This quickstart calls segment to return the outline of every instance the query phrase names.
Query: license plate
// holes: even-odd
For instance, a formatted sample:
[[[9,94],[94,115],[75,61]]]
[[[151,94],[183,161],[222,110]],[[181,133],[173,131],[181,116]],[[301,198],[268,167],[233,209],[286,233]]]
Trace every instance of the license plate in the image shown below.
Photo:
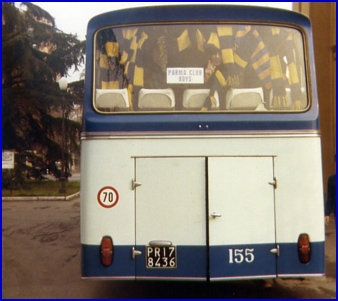
[[[153,246],[147,246],[146,249],[146,267],[149,268],[177,268],[176,247],[174,246],[163,246],[159,247]]]

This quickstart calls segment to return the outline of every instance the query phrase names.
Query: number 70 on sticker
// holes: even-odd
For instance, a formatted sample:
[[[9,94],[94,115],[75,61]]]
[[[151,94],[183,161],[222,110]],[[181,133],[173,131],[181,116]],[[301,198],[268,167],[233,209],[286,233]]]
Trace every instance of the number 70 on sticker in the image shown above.
[[[110,186],[106,186],[102,188],[101,188],[98,193],[97,195],[97,199],[100,205],[105,208],[111,208],[113,207],[118,203],[119,197],[118,191],[114,188]]]

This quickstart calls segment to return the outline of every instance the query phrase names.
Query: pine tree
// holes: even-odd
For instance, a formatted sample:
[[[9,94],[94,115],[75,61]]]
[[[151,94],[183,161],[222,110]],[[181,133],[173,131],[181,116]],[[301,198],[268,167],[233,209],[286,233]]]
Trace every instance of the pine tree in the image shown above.
[[[70,159],[69,151],[79,151],[79,145],[80,123],[67,118],[73,113],[76,105],[81,105],[83,100],[83,81],[73,83],[69,86],[70,94],[60,91],[57,81],[60,77],[68,75],[68,70],[75,66],[75,71],[84,62],[85,46],[85,41],[79,41],[75,35],[67,34],[56,28],[54,18],[47,12],[35,5],[26,2],[20,5],[26,10],[17,9],[13,2],[2,2],[2,10],[2,61],[3,65],[2,72],[2,149],[11,149],[17,152],[17,158],[23,158],[23,160],[16,160],[19,172],[18,177],[25,173],[41,179],[41,171],[48,169],[56,176],[60,176],[60,171],[55,163],[62,158],[61,139],[62,119],[61,109],[64,105],[66,120],[65,119],[67,149],[65,155],[65,161],[69,163]],[[21,161],[29,161],[29,165]]]

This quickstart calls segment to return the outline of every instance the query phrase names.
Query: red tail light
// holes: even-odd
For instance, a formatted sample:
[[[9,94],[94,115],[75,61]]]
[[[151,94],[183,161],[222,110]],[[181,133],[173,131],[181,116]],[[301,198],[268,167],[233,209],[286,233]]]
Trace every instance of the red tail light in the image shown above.
[[[109,266],[112,264],[113,258],[113,243],[111,237],[107,236],[106,236],[102,238],[101,243],[101,262],[103,266]]]
[[[311,251],[310,240],[308,234],[300,234],[298,240],[298,253],[299,259],[301,263],[305,264],[309,262],[311,257]]]

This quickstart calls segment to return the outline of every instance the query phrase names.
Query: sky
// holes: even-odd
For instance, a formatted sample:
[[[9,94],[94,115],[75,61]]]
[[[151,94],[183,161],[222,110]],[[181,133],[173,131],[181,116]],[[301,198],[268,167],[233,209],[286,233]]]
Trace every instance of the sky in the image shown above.
[[[76,34],[79,40],[85,40],[87,25],[90,19],[96,15],[110,11],[133,7],[139,6],[168,5],[193,4],[190,2],[116,2],[30,2],[38,6],[46,11],[55,18],[56,27],[64,32],[68,34]],[[276,7],[286,9],[292,9],[292,2],[198,2],[198,4],[220,4],[225,3],[229,4],[252,5]],[[70,82],[79,80],[79,72],[74,73],[74,71],[70,70],[68,78]],[[16,4],[19,8],[20,2],[16,2]]]

